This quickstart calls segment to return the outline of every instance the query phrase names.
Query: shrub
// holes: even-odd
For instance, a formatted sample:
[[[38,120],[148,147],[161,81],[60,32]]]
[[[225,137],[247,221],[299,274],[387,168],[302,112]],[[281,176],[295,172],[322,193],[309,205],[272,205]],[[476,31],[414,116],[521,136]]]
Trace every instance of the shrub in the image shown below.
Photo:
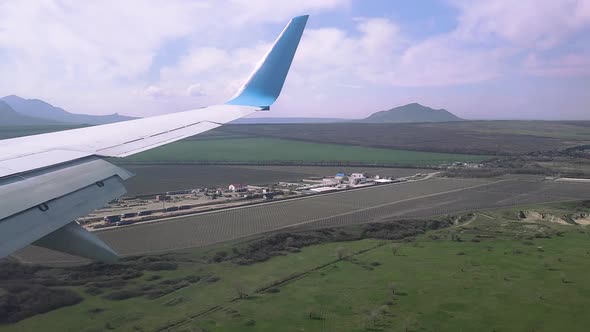
[[[114,300],[118,301],[132,298],[142,296],[143,294],[140,290],[134,289],[132,290],[124,290],[116,291],[109,293],[104,296],[105,299]]]
[[[88,284],[89,287],[106,288],[112,288],[116,289],[124,287],[127,283],[125,280],[118,279],[114,279],[114,280],[105,281],[101,282],[96,282]]]
[[[222,262],[223,261],[228,257],[228,253],[224,251],[220,251],[216,252],[212,259],[213,262],[218,263]]]
[[[399,250],[399,247],[397,245],[393,245],[392,244],[391,249],[393,256],[396,256]]]
[[[389,290],[390,290],[392,295],[395,295],[397,288],[397,284],[393,282],[392,282],[387,286],[389,286]]]
[[[247,292],[244,286],[240,284],[236,284],[234,287],[237,295],[238,295],[238,298],[243,299],[247,298],[248,296]]]
[[[48,312],[55,309],[80,303],[83,299],[76,292],[66,289],[51,289],[44,286],[36,285],[28,285],[25,287],[20,287],[16,284],[9,288],[12,290],[20,289],[19,292],[14,293],[5,288],[8,292],[0,297],[0,323],[13,323],[34,315]]]
[[[87,311],[90,314],[97,314],[102,312],[105,310],[102,308],[92,308]]]
[[[166,271],[175,270],[178,268],[178,264],[173,262],[152,262],[144,265],[143,266],[144,269],[150,271]]]
[[[347,256],[346,249],[343,247],[339,247],[337,248],[336,249],[336,255],[338,260],[342,260],[343,259]]]
[[[191,275],[184,277],[183,280],[190,283],[195,283],[200,281],[202,279],[199,276]]]
[[[102,289],[95,286],[88,286],[87,288],[86,286],[85,292],[90,295],[99,295],[103,293],[103,291]]]
[[[309,319],[314,320],[324,320],[324,318],[321,314],[316,312],[312,310],[313,311],[310,311],[308,315]]]
[[[156,299],[176,291],[177,290],[186,287],[190,286],[190,283],[186,282],[181,282],[176,284],[175,284],[157,288],[145,293],[145,297],[149,299]]]
[[[204,280],[209,283],[213,283],[219,281],[221,278],[217,276],[213,275],[208,277]]]

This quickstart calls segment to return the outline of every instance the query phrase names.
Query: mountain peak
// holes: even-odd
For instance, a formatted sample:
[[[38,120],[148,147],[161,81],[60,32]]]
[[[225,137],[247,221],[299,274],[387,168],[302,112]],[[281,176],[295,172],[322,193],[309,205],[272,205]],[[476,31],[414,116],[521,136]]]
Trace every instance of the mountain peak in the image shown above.
[[[0,98],[0,100],[5,100],[3,101],[10,100],[25,100],[25,99],[19,96],[15,95],[10,95]]]
[[[374,113],[362,121],[366,122],[389,123],[429,122],[438,122],[461,121],[462,119],[444,109],[438,109],[438,110],[422,105],[416,102],[393,108],[389,110]]]

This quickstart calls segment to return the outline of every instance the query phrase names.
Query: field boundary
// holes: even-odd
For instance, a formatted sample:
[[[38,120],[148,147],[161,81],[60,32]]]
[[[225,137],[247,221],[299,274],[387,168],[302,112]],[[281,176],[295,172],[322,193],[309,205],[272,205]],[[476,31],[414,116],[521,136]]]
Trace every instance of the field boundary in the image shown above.
[[[356,167],[379,168],[405,168],[428,169],[439,169],[439,167],[434,165],[420,164],[406,164],[384,163],[355,163],[334,161],[312,162],[292,161],[294,162],[276,161],[252,162],[238,161],[234,162],[226,161],[151,161],[145,162],[135,161],[111,161],[119,166],[160,166],[175,165],[216,166],[304,166],[327,167]],[[491,158],[498,157],[496,156],[488,156]],[[422,152],[420,151],[411,151],[414,152]]]

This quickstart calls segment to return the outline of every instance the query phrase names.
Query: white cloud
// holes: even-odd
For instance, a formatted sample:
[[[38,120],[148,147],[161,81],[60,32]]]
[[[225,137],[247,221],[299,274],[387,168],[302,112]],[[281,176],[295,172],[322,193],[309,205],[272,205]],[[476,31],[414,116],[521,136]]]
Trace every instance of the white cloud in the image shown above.
[[[143,90],[143,95],[148,97],[157,99],[162,98],[167,98],[172,96],[173,95],[169,92],[159,87],[155,86],[152,85]]]
[[[473,83],[491,79],[499,75],[501,64],[499,57],[495,52],[465,49],[456,39],[446,37],[435,38],[411,47],[407,49],[393,71],[387,75],[391,84],[405,86],[434,86]]]
[[[201,85],[202,84],[197,83],[189,86],[186,91],[186,95],[190,97],[199,97],[206,96],[206,95]]]
[[[134,93],[149,83],[170,89],[160,82],[149,82],[146,78],[153,64],[154,57],[165,42],[185,38],[198,48],[214,50],[216,45],[227,37],[237,39],[251,31],[244,26],[258,27],[269,22],[284,22],[291,16],[309,12],[317,12],[346,5],[349,0],[304,0],[284,5],[276,1],[247,1],[235,0],[215,1],[197,1],[175,0],[155,3],[141,0],[86,2],[69,0],[41,1],[0,1],[0,71],[6,79],[0,80],[0,94],[14,94],[45,99],[75,112],[108,113],[115,111],[131,114],[135,111],[158,107],[150,104],[144,93]],[[226,63],[227,59],[216,60],[217,55],[209,53],[209,65],[223,72],[222,63]],[[175,86],[173,94],[182,94],[179,87]],[[193,62],[193,70],[204,69]],[[183,81],[184,88],[191,84]],[[274,15],[268,15],[270,9]],[[257,38],[251,34],[248,38]]]
[[[527,56],[524,62],[524,68],[526,73],[537,76],[560,77],[590,76],[590,52],[577,54],[576,53],[569,54],[555,58],[542,58],[534,54],[531,54]]]
[[[312,13],[327,9],[341,8],[349,6],[351,0],[307,0],[287,1],[265,0],[230,0],[225,5],[223,10],[228,10],[232,13],[231,19],[224,23],[243,25],[246,23],[266,21],[268,22],[281,23],[295,15],[300,15]]]
[[[520,54],[539,45],[544,47],[555,38],[555,44],[562,39],[547,35],[546,30],[530,30],[538,36],[536,44],[527,45],[525,37],[511,34],[511,28],[500,32],[507,37],[500,41],[484,37],[490,33],[487,27],[483,33],[473,27],[488,24],[494,14],[503,15],[503,10],[482,15],[482,8],[463,5],[465,13],[460,25],[453,31],[415,42],[403,34],[398,24],[386,18],[361,18],[354,21],[356,32],[335,28],[309,29],[305,32],[284,93],[278,105],[285,101],[299,109],[317,109],[319,105],[336,105],[342,102],[343,96],[353,85],[356,89],[373,85],[413,87],[443,86],[481,82],[520,72],[513,68]],[[230,50],[215,48],[195,48],[178,65],[164,69],[162,77],[168,82],[189,81],[198,76],[208,91],[215,91],[213,101],[220,101],[230,96],[240,85],[240,78],[245,78],[252,66],[267,49],[268,44],[260,44],[255,47]],[[519,16],[515,16],[510,19],[501,18],[509,26],[517,23]],[[578,59],[579,67],[570,66],[568,70],[573,71],[580,69],[584,62]],[[556,70],[548,70],[545,74],[556,74]],[[544,62],[538,66],[555,66]],[[563,10],[571,12],[573,7],[569,6]],[[561,36],[578,29],[557,34]],[[363,99],[356,91],[356,98]],[[539,75],[539,69],[535,69],[535,75]]]
[[[501,63],[497,74],[502,74],[501,69],[508,65],[519,66],[518,61],[510,62],[512,55],[526,55],[520,72],[537,76],[558,77],[590,75],[590,63],[587,59],[590,52],[589,40],[582,40],[583,45],[565,55],[554,55],[562,47],[567,47],[574,42],[577,35],[588,33],[590,28],[590,0],[566,0],[556,1],[522,0],[517,1],[503,0],[495,0],[469,1],[458,0],[453,1],[462,11],[459,21],[459,25],[453,36],[464,41],[478,44],[489,45],[482,51],[488,53],[490,49],[495,49],[496,60],[488,63]]]
[[[397,53],[408,43],[399,32],[399,27],[392,21],[380,18],[374,19],[360,19],[356,25],[357,32],[349,33],[343,30],[334,28],[312,29],[305,32],[294,64],[295,72],[301,73],[310,83],[322,85],[328,81],[337,82],[347,81],[351,84],[358,81],[377,82],[382,80],[383,72],[390,69],[400,57]]]
[[[0,1],[0,71],[4,79],[0,80],[0,94],[16,94],[44,99],[74,112],[139,114],[146,115],[174,111],[221,102],[233,95],[271,43],[269,27],[280,32],[279,24],[295,15],[349,9],[350,0],[305,0],[291,1],[255,0],[196,1],[172,0],[156,4],[139,0],[90,2],[68,1]],[[280,111],[283,103],[291,109],[304,109],[317,115],[318,110],[352,107],[353,99],[360,103],[386,103],[372,97],[371,88],[444,86],[480,82],[516,73],[540,76],[571,76],[590,75],[590,46],[581,46],[566,55],[546,55],[590,27],[590,0],[546,1],[542,0],[496,1],[448,0],[460,10],[456,29],[414,41],[399,23],[386,18],[368,17],[349,19],[350,29],[336,28],[317,22],[305,32],[282,97],[276,108]],[[184,40],[191,47],[178,51],[178,57],[162,66],[154,62],[166,42]]]
[[[303,72],[300,76],[307,77],[309,82],[323,86],[332,82],[363,82],[399,86],[431,86],[477,82],[492,78],[498,75],[501,52],[491,52],[487,50],[471,50],[465,47],[461,40],[452,35],[442,35],[414,44],[400,32],[400,28],[393,22],[386,19],[361,19],[357,24],[357,33],[350,33],[337,29],[325,29],[309,30],[304,36],[296,61],[295,72]]]
[[[206,91],[199,100],[204,104],[211,104],[223,102],[232,96],[239,88],[255,65],[271,45],[262,43],[250,48],[240,48],[228,50],[212,47],[193,48],[174,65],[162,68],[160,72],[161,84],[174,91],[186,91],[186,87],[193,85],[195,80],[199,81],[198,87],[199,91]]]
[[[544,49],[549,48],[561,43],[569,34],[590,25],[589,0],[561,0],[557,1],[545,0],[486,0],[476,1],[458,0],[452,2],[462,10],[459,22],[458,32],[464,37],[474,40],[496,37],[521,47]]]

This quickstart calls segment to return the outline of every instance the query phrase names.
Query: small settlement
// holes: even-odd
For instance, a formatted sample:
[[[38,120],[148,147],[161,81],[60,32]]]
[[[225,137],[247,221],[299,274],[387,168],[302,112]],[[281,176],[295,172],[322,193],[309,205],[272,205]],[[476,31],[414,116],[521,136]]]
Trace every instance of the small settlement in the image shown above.
[[[341,172],[331,176],[306,178],[296,182],[280,182],[268,185],[257,185],[233,183],[223,188],[197,188],[171,191],[148,197],[135,197],[118,199],[109,203],[106,207],[100,209],[85,217],[79,219],[76,221],[91,230],[109,227],[115,227],[179,216],[251,204],[257,204],[271,200],[275,200],[347,190],[363,187],[420,179],[427,175],[421,173],[408,177],[395,178],[361,173],[346,174]]]

